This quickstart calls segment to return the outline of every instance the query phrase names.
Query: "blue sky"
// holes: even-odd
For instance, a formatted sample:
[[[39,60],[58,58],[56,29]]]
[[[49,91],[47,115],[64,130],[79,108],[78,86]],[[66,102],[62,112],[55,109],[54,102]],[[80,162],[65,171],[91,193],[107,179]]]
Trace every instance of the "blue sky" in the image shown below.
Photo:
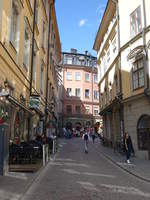
[[[106,6],[107,0],[56,0],[55,6],[56,10],[57,19],[59,30],[60,38],[62,46],[62,51],[70,51],[71,48],[76,48],[80,53],[84,53],[85,50],[88,50],[91,54],[96,56],[96,51],[92,50],[96,34],[97,31]]]

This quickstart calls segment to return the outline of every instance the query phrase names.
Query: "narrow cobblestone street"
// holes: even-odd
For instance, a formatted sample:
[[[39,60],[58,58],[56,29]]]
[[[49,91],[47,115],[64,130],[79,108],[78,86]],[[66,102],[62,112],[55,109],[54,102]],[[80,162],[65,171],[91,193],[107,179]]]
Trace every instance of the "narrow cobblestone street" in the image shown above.
[[[91,141],[89,147],[89,153],[87,154],[84,153],[84,148],[83,141],[79,138],[74,138],[70,140],[60,140],[58,153],[54,159],[48,164],[26,193],[22,199],[23,200],[34,200],[32,199],[41,200],[106,200],[135,200],[133,199],[139,200],[144,199],[142,200],[150,199],[150,184],[139,179],[131,175],[118,167],[105,157],[98,149],[101,145],[97,141],[94,145]]]

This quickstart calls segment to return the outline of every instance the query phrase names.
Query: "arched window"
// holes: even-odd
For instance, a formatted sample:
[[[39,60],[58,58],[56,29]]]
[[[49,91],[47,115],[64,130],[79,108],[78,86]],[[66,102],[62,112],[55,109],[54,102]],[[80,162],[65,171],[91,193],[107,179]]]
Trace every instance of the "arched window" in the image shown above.
[[[143,117],[142,115],[138,121],[137,128],[137,132],[138,146],[139,150],[148,150],[148,146],[150,142],[149,140],[150,138],[149,139],[150,129],[150,116],[146,115],[143,115]]]

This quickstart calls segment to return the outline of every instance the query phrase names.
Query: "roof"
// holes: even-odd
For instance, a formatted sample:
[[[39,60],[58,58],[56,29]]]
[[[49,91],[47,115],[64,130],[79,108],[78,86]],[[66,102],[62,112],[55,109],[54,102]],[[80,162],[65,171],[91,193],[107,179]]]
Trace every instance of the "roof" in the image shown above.
[[[114,3],[119,1],[117,0],[108,0],[104,13],[103,17],[102,19],[98,30],[96,36],[93,47],[94,50],[98,51],[100,45],[107,30],[111,20],[112,19],[116,9],[116,3]]]

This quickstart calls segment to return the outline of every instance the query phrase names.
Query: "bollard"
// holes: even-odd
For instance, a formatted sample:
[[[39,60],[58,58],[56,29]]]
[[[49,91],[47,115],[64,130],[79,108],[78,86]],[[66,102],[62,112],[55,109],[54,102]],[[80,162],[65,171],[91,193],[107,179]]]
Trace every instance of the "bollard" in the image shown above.
[[[50,161],[49,160],[49,156],[48,153],[49,155],[48,145],[46,145],[46,162]]]
[[[43,165],[44,167],[46,163],[45,160],[45,145],[43,143]]]
[[[55,139],[53,139],[53,155],[55,152]]]

